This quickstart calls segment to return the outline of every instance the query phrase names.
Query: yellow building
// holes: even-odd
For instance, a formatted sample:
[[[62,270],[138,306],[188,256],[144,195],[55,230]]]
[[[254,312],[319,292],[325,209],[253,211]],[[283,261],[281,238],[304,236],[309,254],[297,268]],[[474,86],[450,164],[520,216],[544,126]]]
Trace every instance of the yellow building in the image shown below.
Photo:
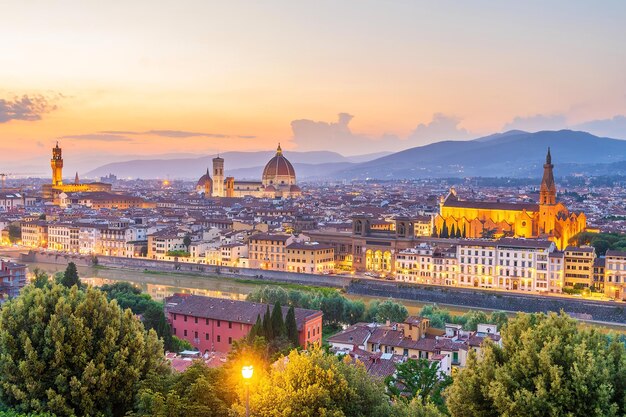
[[[59,195],[62,193],[87,192],[110,192],[112,188],[111,184],[102,183],[100,182],[81,184],[79,180],[78,173],[76,173],[74,183],[70,184],[63,184],[63,165],[62,150],[57,142],[56,146],[52,150],[51,168],[52,170],[52,182],[49,184],[44,184],[42,187],[43,199],[55,200],[58,205],[59,201]]]
[[[334,272],[334,250],[332,246],[315,242],[304,242],[300,243],[292,243],[286,247],[287,265],[287,271],[291,272],[317,274]]]
[[[438,235],[444,231],[454,234],[458,237],[477,238],[489,236],[498,237],[505,236],[531,238],[543,237],[554,241],[559,249],[563,249],[567,246],[569,239],[586,228],[586,217],[584,213],[571,213],[563,204],[556,201],[556,188],[553,173],[550,150],[548,149],[540,191],[539,203],[509,203],[460,200],[452,187],[448,195],[440,200],[440,212],[435,219],[435,225]]]

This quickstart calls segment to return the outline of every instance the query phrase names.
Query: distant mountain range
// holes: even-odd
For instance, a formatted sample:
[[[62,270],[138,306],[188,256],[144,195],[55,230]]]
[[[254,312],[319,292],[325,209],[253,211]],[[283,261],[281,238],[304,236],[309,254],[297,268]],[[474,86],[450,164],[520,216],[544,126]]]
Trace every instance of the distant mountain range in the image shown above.
[[[626,140],[597,137],[585,132],[567,130],[535,132],[511,131],[465,141],[443,141],[386,155],[373,154],[356,157],[346,157],[330,151],[308,152],[285,152],[285,156],[292,162],[299,179],[320,179],[324,178],[347,179],[393,179],[435,177],[502,177],[540,177],[547,149],[551,147],[556,176],[560,176],[578,173],[590,175],[626,174]],[[197,178],[210,166],[212,156],[198,158],[186,158],[155,160],[138,160],[108,164],[89,172],[88,176],[92,177],[114,173],[120,177],[147,178]],[[260,178],[263,166],[273,156],[273,152],[224,152],[226,174],[243,179]]]
[[[154,178],[191,179],[198,178],[212,166],[212,160],[217,154],[197,157],[147,159],[136,159],[106,164],[86,173],[85,177],[92,178],[104,176],[112,173],[121,178]],[[286,156],[293,165],[300,178],[325,177],[327,172],[336,172],[357,164],[376,159],[390,154],[390,152],[383,152],[346,157],[338,153],[329,151],[311,151],[307,152],[285,152]],[[265,164],[276,154],[272,151],[261,151],[259,152],[226,152],[219,155],[225,160],[225,174],[236,178],[247,179],[260,179]]]

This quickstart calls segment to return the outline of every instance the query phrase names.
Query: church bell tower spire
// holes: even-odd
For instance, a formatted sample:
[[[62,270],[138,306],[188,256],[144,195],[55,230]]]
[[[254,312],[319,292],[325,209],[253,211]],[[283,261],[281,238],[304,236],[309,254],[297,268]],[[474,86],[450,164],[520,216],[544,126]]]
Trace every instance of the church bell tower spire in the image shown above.
[[[539,203],[542,205],[556,205],[556,188],[554,179],[553,172],[554,165],[552,164],[551,157],[550,148],[548,147],[544,169],[543,176],[540,188],[540,199]]]

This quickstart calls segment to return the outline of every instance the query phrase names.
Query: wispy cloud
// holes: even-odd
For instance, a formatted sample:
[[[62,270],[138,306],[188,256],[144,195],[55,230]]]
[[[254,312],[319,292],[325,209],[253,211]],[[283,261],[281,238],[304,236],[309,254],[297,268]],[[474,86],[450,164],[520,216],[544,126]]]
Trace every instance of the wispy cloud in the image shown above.
[[[235,135],[220,133],[213,133],[197,132],[177,130],[159,130],[137,131],[120,131],[112,130],[110,131],[101,131],[100,134],[129,135],[147,135],[174,138],[206,137],[209,138],[232,138],[251,139],[256,138],[256,136],[250,135]]]
[[[16,96],[11,99],[0,99],[0,123],[5,123],[12,120],[33,121],[41,120],[43,114],[56,110],[57,106],[54,102],[55,98],[48,97],[41,95],[24,95],[20,97]]]
[[[518,116],[503,126],[503,131],[516,130],[520,130],[532,132],[547,130],[559,130],[567,127],[567,119],[565,115],[561,114],[535,114],[537,115],[525,116]]]
[[[351,130],[350,124],[354,116],[344,112],[338,114],[337,120],[332,122],[318,121],[306,119],[292,120],[291,125],[294,143],[298,146],[298,150],[307,150],[330,149],[351,155],[355,154],[365,148],[371,151],[381,151],[398,150],[416,146],[420,146],[434,141],[456,139],[467,139],[473,134],[460,126],[461,118],[440,113],[435,113],[430,122],[418,124],[414,130],[405,138],[394,134],[387,134],[377,137],[365,134],[356,133]]]
[[[409,136],[408,138],[419,143],[423,143],[434,140],[466,139],[470,137],[470,132],[463,128],[459,127],[461,120],[461,118],[454,116],[446,115],[442,113],[434,113],[432,120],[428,123],[422,123],[417,126]]]
[[[68,135],[60,137],[60,139],[78,140],[85,141],[92,141],[115,142],[130,142],[134,141],[134,139],[121,135],[116,134],[102,133],[97,133],[93,134]]]

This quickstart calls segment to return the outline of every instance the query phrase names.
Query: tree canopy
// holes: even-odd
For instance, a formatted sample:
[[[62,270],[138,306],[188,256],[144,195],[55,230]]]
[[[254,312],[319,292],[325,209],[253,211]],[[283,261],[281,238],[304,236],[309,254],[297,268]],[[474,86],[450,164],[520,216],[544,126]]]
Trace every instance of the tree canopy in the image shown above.
[[[69,262],[64,273],[60,277],[60,284],[68,288],[70,288],[75,285],[80,288],[81,284],[76,265],[72,262]]]
[[[424,405],[431,403],[439,407],[444,407],[444,400],[442,396],[442,391],[452,383],[452,379],[439,369],[439,362],[433,361],[427,359],[421,358],[419,359],[409,359],[403,363],[396,364],[396,372],[384,380],[391,397],[397,400],[406,400],[410,401],[416,399]]]
[[[466,368],[459,373],[447,393],[447,405],[452,417],[541,416],[623,416],[626,397],[626,354],[624,344],[599,333],[595,330],[579,329],[576,321],[563,314],[520,314],[514,319],[510,320],[502,334],[503,348],[489,341],[483,345],[480,359],[474,352],[470,352]]]
[[[381,302],[377,300],[371,303],[367,314],[368,320],[384,323],[388,320],[392,322],[403,322],[408,316],[408,311],[405,306],[392,300],[386,300]]]
[[[101,292],[91,288],[83,292],[74,285],[70,290],[58,284],[43,288],[27,286],[19,297],[4,304],[0,316],[0,402],[20,412],[50,412],[59,416],[88,415],[118,416],[123,414],[132,406],[138,383],[150,373],[162,369],[162,345],[153,331],[145,332],[143,326],[133,315],[130,310],[122,311],[116,302],[109,302]]]

